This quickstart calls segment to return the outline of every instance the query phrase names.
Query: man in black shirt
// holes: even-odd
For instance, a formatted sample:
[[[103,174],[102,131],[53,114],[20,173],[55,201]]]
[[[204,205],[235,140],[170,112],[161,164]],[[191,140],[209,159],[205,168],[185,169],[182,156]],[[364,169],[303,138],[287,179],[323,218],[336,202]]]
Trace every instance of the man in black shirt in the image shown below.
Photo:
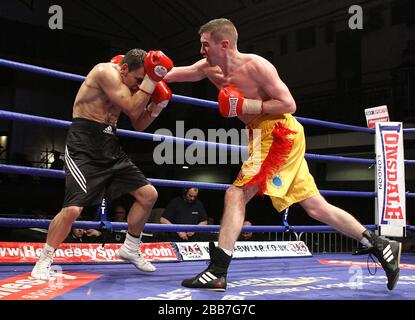
[[[207,215],[204,207],[201,201],[197,199],[198,193],[198,188],[189,188],[191,189],[186,189],[183,195],[175,198],[169,202],[160,219],[160,224],[176,224],[207,225]],[[198,234],[193,232],[176,232],[178,233],[168,232],[168,241],[200,241]]]
[[[64,166],[64,161],[60,158],[61,154],[59,151],[56,150],[53,152],[54,160],[51,164],[50,169],[59,170],[63,170]]]

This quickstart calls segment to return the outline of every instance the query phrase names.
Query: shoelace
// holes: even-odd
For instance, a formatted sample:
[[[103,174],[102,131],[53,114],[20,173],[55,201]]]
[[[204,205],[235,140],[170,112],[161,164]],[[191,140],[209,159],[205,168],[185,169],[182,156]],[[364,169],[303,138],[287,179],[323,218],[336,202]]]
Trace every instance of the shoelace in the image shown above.
[[[367,268],[370,275],[375,275],[377,271],[377,264],[374,258],[373,259],[373,254],[371,253],[369,253],[367,259]],[[370,263],[369,259],[371,259],[374,265],[374,272],[373,274],[370,268]]]

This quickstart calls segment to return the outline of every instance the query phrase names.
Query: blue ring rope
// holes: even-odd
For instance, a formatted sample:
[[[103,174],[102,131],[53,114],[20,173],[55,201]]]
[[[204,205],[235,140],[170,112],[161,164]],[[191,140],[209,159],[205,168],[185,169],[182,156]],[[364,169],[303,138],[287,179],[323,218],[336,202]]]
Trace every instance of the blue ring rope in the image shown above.
[[[143,231],[162,232],[164,231],[177,232],[185,231],[190,232],[217,232],[221,229],[219,225],[195,225],[173,224],[175,225],[164,224],[146,223]],[[40,219],[30,219],[8,218],[0,218],[0,227],[36,228],[47,228],[52,220]],[[241,231],[252,232],[284,232],[287,228],[283,226],[244,226]],[[337,231],[332,226],[319,225],[317,226],[290,226],[292,231],[301,232],[326,231]],[[101,223],[96,221],[75,221],[73,224],[73,228],[84,228],[86,229],[91,228],[98,229],[101,227]],[[112,230],[124,230],[128,229],[128,224],[121,222],[112,222]],[[368,225],[364,227],[376,231],[377,225]]]
[[[190,188],[195,187],[200,189],[221,190],[223,191],[228,189],[232,185],[223,183],[199,182],[192,181],[172,180],[158,179],[148,178],[149,181],[156,186],[161,187],[167,187]],[[66,173],[62,170],[57,170],[38,168],[25,167],[6,164],[0,164],[0,173],[19,174],[25,174],[33,176],[52,178],[64,178]],[[326,190],[320,190],[320,192],[323,196],[344,197],[349,197],[372,198],[376,197],[376,192],[364,191],[348,191]],[[406,197],[411,198],[415,198],[415,193],[406,192]]]
[[[178,143],[182,143],[185,145],[190,145],[194,144],[212,148],[225,148],[229,151],[247,152],[248,147],[244,146],[196,140],[182,138],[170,136],[133,131],[121,129],[117,129],[117,134],[121,136],[153,141],[162,141]],[[26,122],[66,129],[70,127],[71,123],[70,121],[61,120],[13,112],[0,109],[0,119]],[[324,155],[306,153],[304,158],[319,161],[330,161],[348,163],[358,163],[372,165],[376,164],[374,159],[355,158],[351,157]],[[415,165],[415,160],[404,160],[405,165]]]
[[[0,59],[0,66],[2,66],[21,71],[36,73],[63,79],[75,81],[84,81],[85,77],[78,75],[59,71],[46,68],[4,59]],[[308,124],[344,130],[368,133],[374,134],[375,130],[370,128],[341,124],[339,123],[299,117],[296,117],[299,122],[304,124]],[[173,94],[172,101],[182,103],[195,105],[205,107],[218,108],[217,103],[218,102],[201,99],[177,95]],[[406,128],[403,132],[407,132]]]
[[[201,189],[220,190],[225,191],[232,185],[228,184],[201,182],[175,180],[171,180],[148,178],[149,181],[156,186],[165,187],[176,187],[185,188],[196,187]],[[25,174],[35,176],[54,178],[64,178],[65,174],[64,171],[58,170],[39,168],[26,167],[13,165],[0,164],[0,173],[17,174]],[[322,195],[327,196],[350,197],[357,197],[372,198],[376,197],[376,192],[347,191],[323,190],[319,190]],[[409,198],[415,198],[415,193],[411,193],[407,192],[406,195]]]

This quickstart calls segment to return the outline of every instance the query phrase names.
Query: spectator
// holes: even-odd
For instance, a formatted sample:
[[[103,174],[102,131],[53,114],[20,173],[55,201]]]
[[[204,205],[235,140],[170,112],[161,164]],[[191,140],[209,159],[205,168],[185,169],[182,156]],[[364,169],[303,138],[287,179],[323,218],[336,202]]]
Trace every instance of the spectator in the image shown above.
[[[72,228],[70,233],[64,242],[67,243],[98,243],[102,242],[102,234],[100,231],[93,229],[88,229],[88,230],[77,228]]]
[[[126,208],[122,205],[118,205],[116,206],[115,206],[113,214],[113,221],[116,222],[127,222],[127,212]]]
[[[243,241],[253,240],[253,234],[252,232],[242,231],[240,236],[238,240]],[[250,221],[246,220],[243,223],[243,227],[250,226],[252,226],[252,223]]]
[[[201,225],[207,225],[207,220],[208,218],[202,202],[197,199],[198,193],[198,188],[191,188],[189,189],[185,189],[183,195],[175,198],[169,202],[160,219],[160,224],[178,224]],[[167,239],[169,241],[198,241],[200,238],[198,233],[192,232],[169,232]]]
[[[85,232],[85,230],[84,229],[76,228],[72,228],[70,233],[64,242],[67,243],[79,243],[84,242],[82,239]]]
[[[116,205],[114,208],[112,221],[115,222],[127,222],[127,212],[126,208],[122,205]],[[119,230],[117,231],[112,231],[111,233],[109,242],[118,243],[124,243],[126,236],[127,231],[125,230]]]
[[[51,164],[50,169],[59,170],[63,170],[64,165],[64,161],[60,158],[61,154],[60,152],[55,150],[56,151],[53,151],[54,160]]]

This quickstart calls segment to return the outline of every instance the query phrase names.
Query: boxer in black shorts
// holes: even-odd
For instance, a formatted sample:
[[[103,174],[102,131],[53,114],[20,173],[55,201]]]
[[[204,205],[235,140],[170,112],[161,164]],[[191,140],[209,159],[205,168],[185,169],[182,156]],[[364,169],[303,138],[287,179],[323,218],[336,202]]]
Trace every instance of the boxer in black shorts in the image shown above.
[[[69,131],[66,139],[65,162],[66,181],[64,207],[75,206],[84,206],[93,205],[102,201],[103,197],[114,199],[122,195],[133,191],[146,185],[150,184],[141,171],[133,164],[124,151],[120,147],[118,138],[115,134],[116,128],[108,125],[81,118],[75,118]]]
[[[73,123],[67,135],[65,151],[65,197],[63,207],[50,224],[46,243],[36,264],[32,271],[31,276],[37,279],[48,280],[54,252],[70,232],[72,224],[79,216],[85,206],[91,206],[102,202],[103,197],[113,199],[129,192],[135,199],[128,215],[128,231],[126,239],[118,252],[121,258],[134,264],[138,269],[148,272],[155,272],[155,267],[140,254],[141,233],[157,198],[157,192],[138,168],[134,165],[120,146],[116,133],[117,121],[121,112],[125,113],[130,119],[135,130],[141,131],[148,127],[167,104],[171,97],[171,91],[162,80],[173,65],[172,61],[160,51],[146,52],[140,49],[132,49],[124,56],[118,56],[109,63],[100,63],[92,69],[81,86],[75,99],[73,111]]]

